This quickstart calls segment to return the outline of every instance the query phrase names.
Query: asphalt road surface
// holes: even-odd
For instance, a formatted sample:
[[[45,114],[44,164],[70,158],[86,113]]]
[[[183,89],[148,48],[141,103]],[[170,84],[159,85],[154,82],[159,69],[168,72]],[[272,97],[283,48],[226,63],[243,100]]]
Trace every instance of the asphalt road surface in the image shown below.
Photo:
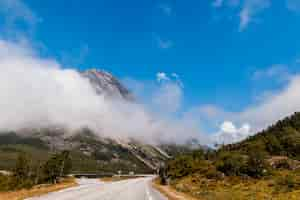
[[[79,186],[74,187],[51,193],[38,197],[30,198],[26,200],[166,200],[168,199],[151,187],[152,177],[147,177],[145,178],[140,178],[125,180],[117,182],[107,183],[102,183],[98,180],[94,179],[78,179]]]

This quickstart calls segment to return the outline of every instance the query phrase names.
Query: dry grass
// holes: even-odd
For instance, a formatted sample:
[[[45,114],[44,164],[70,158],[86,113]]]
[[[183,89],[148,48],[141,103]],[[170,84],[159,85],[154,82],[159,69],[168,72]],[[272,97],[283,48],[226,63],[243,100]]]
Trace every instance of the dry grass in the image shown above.
[[[0,200],[22,200],[26,198],[37,196],[60,190],[74,186],[78,185],[77,184],[73,178],[69,178],[62,181],[63,182],[53,185],[40,185],[36,186],[31,189],[24,189],[16,191],[6,192],[0,192]]]
[[[153,182],[153,187],[163,194],[170,200],[196,200],[196,199],[186,194],[182,193],[179,192],[172,188],[173,187],[168,186],[164,186],[159,183],[159,179],[155,179]]]
[[[118,176],[112,176],[114,177],[109,177],[101,178],[100,181],[105,182],[115,182],[125,180],[139,178],[141,177],[133,176],[120,176],[122,177]]]
[[[178,191],[183,192],[189,194],[193,196],[197,199],[206,200],[241,200],[245,199],[262,200],[300,200],[300,188],[294,188],[290,190],[286,190],[286,185],[278,185],[277,181],[278,179],[286,176],[286,174],[282,173],[281,174],[277,174],[269,178],[259,180],[251,179],[243,179],[236,177],[227,177],[223,180],[218,181],[195,175],[187,177],[179,181],[175,182],[172,186]]]

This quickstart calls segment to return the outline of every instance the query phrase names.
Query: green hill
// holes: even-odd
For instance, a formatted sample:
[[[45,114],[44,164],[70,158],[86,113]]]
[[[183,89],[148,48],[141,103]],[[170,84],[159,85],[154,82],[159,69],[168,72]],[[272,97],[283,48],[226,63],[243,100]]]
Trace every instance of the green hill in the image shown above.
[[[214,150],[201,151],[201,150],[186,154],[180,154],[169,161],[165,168],[160,169],[161,183],[169,183],[176,191],[188,193],[197,199],[202,199],[206,200],[213,199],[231,199],[235,200],[242,199],[270,199],[271,197],[276,200],[285,199],[299,199],[300,187],[300,113],[294,113],[292,116],[284,118],[273,125],[255,135],[235,144],[226,145]]]
[[[287,156],[291,158],[299,160],[300,158],[300,113],[298,112],[290,116],[278,121],[276,124],[270,126],[266,129],[260,132],[253,136],[252,136],[241,142],[224,146],[222,149],[226,150],[235,151],[239,151],[243,153],[247,153],[254,148],[258,148],[262,151],[266,152],[270,155],[276,155]]]

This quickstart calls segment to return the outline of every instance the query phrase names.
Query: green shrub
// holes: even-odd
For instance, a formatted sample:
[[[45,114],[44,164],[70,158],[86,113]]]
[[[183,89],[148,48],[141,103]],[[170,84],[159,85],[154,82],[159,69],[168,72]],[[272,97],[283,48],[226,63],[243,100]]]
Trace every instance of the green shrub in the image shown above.
[[[9,182],[11,188],[16,189],[26,188],[30,188],[34,185],[33,178],[34,174],[33,176],[31,165],[31,159],[29,155],[22,153],[20,153],[17,159],[16,165],[14,169],[13,170],[13,174]]]
[[[205,177],[209,179],[222,180],[224,179],[224,174],[220,172],[215,169],[210,169],[206,172]]]
[[[247,174],[248,175],[255,178],[258,178],[269,174],[271,170],[270,167],[265,160],[266,156],[267,155],[263,152],[258,150],[254,150],[250,152],[249,151],[249,156],[247,162],[245,171]]]
[[[11,177],[7,176],[0,174],[0,191],[6,191],[10,189],[10,178]]]
[[[215,164],[218,171],[223,172],[225,175],[230,176],[235,176],[243,174],[245,168],[246,160],[245,162],[245,157],[238,153],[230,152],[222,152]]]
[[[46,182],[56,183],[58,180],[58,178],[68,173],[71,168],[71,164],[70,155],[68,151],[63,151],[63,152],[55,154],[42,166],[42,172],[43,170],[42,179],[45,183]]]
[[[180,155],[182,156],[179,156],[175,159],[169,162],[168,165],[167,169],[168,177],[176,179],[176,178],[180,178],[186,176],[190,174],[192,170],[192,165],[193,160],[188,156]]]

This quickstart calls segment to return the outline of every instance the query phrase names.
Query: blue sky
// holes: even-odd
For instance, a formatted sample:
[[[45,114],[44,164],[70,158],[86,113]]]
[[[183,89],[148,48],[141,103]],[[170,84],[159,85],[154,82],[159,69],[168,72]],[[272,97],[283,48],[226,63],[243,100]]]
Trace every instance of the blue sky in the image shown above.
[[[93,67],[108,70],[122,80],[131,79],[142,82],[153,81],[158,72],[164,72],[168,77],[173,73],[178,74],[184,86],[182,110],[200,106],[211,105],[228,113],[239,113],[260,104],[265,95],[276,94],[289,85],[291,78],[298,74],[300,54],[300,0],[188,0],[184,1],[174,0],[138,0],[60,1],[56,0],[46,1],[29,0],[25,1],[13,0],[0,0],[7,7],[1,9],[0,27],[2,31],[2,37],[12,39],[19,39],[21,35],[38,47],[42,56],[54,58],[60,61],[64,66],[77,68],[82,70]]]

